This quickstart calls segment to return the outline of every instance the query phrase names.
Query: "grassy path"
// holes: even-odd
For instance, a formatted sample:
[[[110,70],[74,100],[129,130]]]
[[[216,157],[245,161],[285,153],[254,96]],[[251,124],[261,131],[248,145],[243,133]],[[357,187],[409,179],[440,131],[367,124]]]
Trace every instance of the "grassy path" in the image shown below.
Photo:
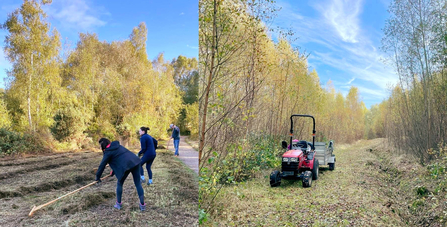
[[[379,180],[380,172],[371,167],[371,163],[377,162],[377,157],[370,150],[378,145],[382,140],[373,140],[371,141],[362,141],[352,145],[336,147],[335,153],[337,160],[335,170],[320,169],[319,180],[314,181],[311,188],[303,188],[301,181],[284,181],[280,187],[274,188],[269,187],[269,171],[263,172],[263,178],[253,179],[240,185],[225,187],[216,200],[216,204],[211,212],[211,217],[205,225],[216,226],[239,226],[243,225],[254,226],[406,226],[393,209],[392,204],[383,192],[386,183]]]

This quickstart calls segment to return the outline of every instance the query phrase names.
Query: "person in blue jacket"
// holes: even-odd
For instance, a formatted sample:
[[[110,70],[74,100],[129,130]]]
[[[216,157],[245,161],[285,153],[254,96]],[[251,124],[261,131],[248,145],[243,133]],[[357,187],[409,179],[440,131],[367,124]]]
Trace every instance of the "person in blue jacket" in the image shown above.
[[[146,167],[149,177],[147,184],[148,185],[152,184],[152,175],[151,166],[156,156],[156,144],[158,144],[159,143],[146,132],[151,129],[147,128],[149,127],[141,127],[139,130],[140,137],[141,149],[138,154],[139,157],[143,156],[141,159],[140,168],[141,180],[144,184],[145,181],[143,165],[146,164]]]
[[[115,175],[117,179],[116,195],[117,199],[116,204],[113,206],[119,210],[122,208],[122,204],[121,200],[123,188],[123,184],[128,175],[132,172],[134,183],[136,187],[140,202],[139,206],[141,211],[145,211],[146,205],[144,202],[144,191],[141,185],[139,176],[140,170],[140,159],[133,153],[124,147],[119,144],[119,141],[114,141],[111,143],[107,138],[100,138],[99,143],[103,152],[103,158],[98,168],[96,175],[96,180],[98,183],[101,182],[101,176],[103,172],[106,165],[108,164],[112,169],[111,176]]]
[[[177,156],[179,156],[179,151],[180,135],[180,131],[178,127],[179,126],[173,125],[175,124],[170,124],[170,128],[173,129],[171,137],[173,140],[175,151],[174,155]]]

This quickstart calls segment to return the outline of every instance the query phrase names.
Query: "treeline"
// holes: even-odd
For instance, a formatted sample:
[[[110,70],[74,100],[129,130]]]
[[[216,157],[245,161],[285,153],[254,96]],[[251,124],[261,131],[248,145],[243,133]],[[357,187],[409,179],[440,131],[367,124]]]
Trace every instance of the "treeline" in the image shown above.
[[[238,3],[227,1],[204,0],[200,2],[199,26],[201,86],[200,91],[200,119],[201,129],[200,133],[202,158],[202,165],[213,151],[224,153],[229,145],[237,143],[251,134],[288,135],[289,131],[291,114],[308,114],[316,116],[317,130],[317,140],[322,141],[334,140],[338,142],[351,142],[365,137],[365,117],[367,109],[359,97],[357,88],[352,87],[346,97],[334,89],[330,81],[325,89],[321,86],[317,72],[308,70],[307,58],[295,48],[284,38],[275,43],[269,36],[268,29],[261,21],[266,21],[276,10],[271,1],[254,1]],[[311,122],[303,122],[297,135],[307,139],[311,134]]]
[[[391,15],[387,22],[384,30],[385,34],[382,47],[389,55],[389,60],[393,63],[399,78],[399,84],[393,88],[390,98],[379,105],[381,117],[377,117],[380,126],[391,144],[400,149],[419,158],[420,162],[424,163],[441,155],[443,145],[447,140],[447,51],[447,2],[443,0],[409,0],[399,1],[395,0],[391,3],[389,10]]]
[[[326,141],[333,140],[337,143],[351,142],[362,138],[366,135],[365,118],[368,111],[359,97],[357,88],[352,87],[346,97],[334,89],[329,81],[327,88],[321,87],[317,71],[309,71],[306,56],[287,41],[288,36],[283,36],[275,43],[270,36],[267,25],[277,10],[275,4],[268,0],[238,1],[200,0],[199,5],[199,66],[200,74],[199,111],[200,129],[199,133],[200,181],[200,202],[202,211],[211,212],[212,202],[223,184],[241,181],[277,164],[280,140],[289,136],[291,114],[309,114],[316,118],[317,141]],[[295,132],[296,138],[310,140],[312,121],[297,121]]]
[[[145,24],[141,23],[133,29],[127,40],[110,42],[100,41],[96,34],[81,33],[75,49],[68,51],[62,58],[60,36],[55,27],[50,33],[50,26],[39,2],[25,0],[22,6],[9,15],[2,28],[8,31],[5,41],[5,54],[14,67],[8,72],[7,84],[0,100],[0,112],[1,126],[13,131],[28,133],[41,137],[51,148],[77,148],[96,143],[97,138],[104,136],[126,142],[137,142],[137,129],[143,125],[151,128],[150,134],[156,137],[166,137],[169,124],[173,122],[180,124],[185,132],[197,133],[198,111],[197,97],[198,89],[198,79],[197,60],[180,56],[168,63],[160,53],[153,61],[149,60],[146,51],[147,29]]]

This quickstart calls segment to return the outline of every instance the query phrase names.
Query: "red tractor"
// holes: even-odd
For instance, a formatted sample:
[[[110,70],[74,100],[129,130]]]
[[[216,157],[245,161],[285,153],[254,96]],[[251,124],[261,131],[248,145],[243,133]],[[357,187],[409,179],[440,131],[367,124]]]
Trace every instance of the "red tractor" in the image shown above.
[[[311,187],[312,180],[317,180],[319,175],[319,170],[320,164],[329,166],[329,170],[335,170],[335,155],[333,155],[333,141],[330,141],[328,147],[326,147],[326,143],[322,142],[315,142],[315,117],[308,115],[293,115],[289,118],[291,119],[290,140],[289,146],[286,141],[282,141],[282,147],[287,150],[282,156],[282,164],[281,171],[273,171],[270,176],[270,183],[271,187],[275,187],[281,185],[281,179],[288,179],[292,180],[301,179],[304,187]],[[312,132],[313,139],[312,143],[307,141],[303,141],[293,140],[293,117],[307,117],[312,118],[313,122],[313,134]]]

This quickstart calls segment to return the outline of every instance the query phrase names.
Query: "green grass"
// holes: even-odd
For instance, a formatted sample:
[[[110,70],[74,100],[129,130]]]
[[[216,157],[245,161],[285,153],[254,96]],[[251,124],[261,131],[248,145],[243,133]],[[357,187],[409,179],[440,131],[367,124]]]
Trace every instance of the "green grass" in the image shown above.
[[[194,150],[198,151],[199,149],[199,141],[197,140],[191,140],[190,137],[186,137],[185,142],[191,146]]]
[[[262,177],[252,179],[237,186],[225,186],[216,199],[212,208],[208,210],[210,217],[204,225],[211,226],[239,226],[243,225],[252,226],[294,226],[298,225],[309,226],[363,226],[400,226],[404,225],[400,217],[387,206],[388,198],[383,196],[383,190],[387,190],[387,182],[380,182],[380,172],[371,169],[370,165],[376,161],[375,155],[367,151],[367,148],[377,146],[378,140],[372,141],[363,141],[351,146],[338,146],[334,153],[337,159],[335,171],[320,170],[319,180],[314,181],[311,188],[303,188],[301,181],[283,181],[280,187],[273,188],[269,187],[269,175],[271,170],[262,172]]]
[[[283,181],[280,187],[274,188],[269,187],[269,175],[271,170],[260,172],[258,176],[238,185],[224,186],[215,200],[211,209],[207,210],[209,216],[203,226],[446,226],[447,214],[447,176],[443,159],[435,160],[433,165],[421,166],[416,159],[409,157],[390,148],[384,138],[367,141],[360,141],[351,145],[337,145],[334,153],[337,159],[336,169],[332,171],[320,169],[319,180],[314,181],[311,188],[303,188],[300,181]],[[436,167],[436,178],[432,175]]]

